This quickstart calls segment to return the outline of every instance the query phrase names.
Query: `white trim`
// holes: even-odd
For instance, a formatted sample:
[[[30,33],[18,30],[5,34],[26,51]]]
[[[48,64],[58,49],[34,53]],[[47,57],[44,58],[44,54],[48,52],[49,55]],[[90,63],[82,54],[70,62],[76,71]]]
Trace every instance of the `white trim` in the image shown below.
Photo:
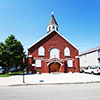
[[[70,40],[68,40],[57,31],[55,30],[53,30],[51,31],[44,36],[40,39],[30,46],[27,48],[29,49],[33,46],[44,38],[46,37],[54,31],[57,33],[68,42],[75,48],[78,50],[76,46],[75,46],[70,42],[68,41]]]
[[[30,55],[27,57],[32,57],[32,55]]]
[[[32,66],[35,66],[35,64],[32,64]]]
[[[75,58],[79,58],[79,56],[75,56]]]

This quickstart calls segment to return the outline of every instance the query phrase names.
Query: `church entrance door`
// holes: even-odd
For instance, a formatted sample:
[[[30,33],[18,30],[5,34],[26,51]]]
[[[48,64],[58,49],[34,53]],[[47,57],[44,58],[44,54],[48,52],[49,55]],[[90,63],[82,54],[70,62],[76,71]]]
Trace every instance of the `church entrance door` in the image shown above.
[[[59,72],[60,64],[56,63],[52,63],[51,65],[50,63],[49,72]]]

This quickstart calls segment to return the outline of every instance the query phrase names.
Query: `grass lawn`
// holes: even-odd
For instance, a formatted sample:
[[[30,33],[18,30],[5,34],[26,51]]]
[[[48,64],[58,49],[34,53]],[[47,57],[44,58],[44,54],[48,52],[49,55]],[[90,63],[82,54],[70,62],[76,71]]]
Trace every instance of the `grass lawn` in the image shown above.
[[[12,75],[9,74],[0,74],[0,77],[8,77]]]
[[[22,71],[17,71],[19,72],[12,72],[8,74],[1,74],[0,77],[9,77],[14,75],[18,75],[22,74]]]

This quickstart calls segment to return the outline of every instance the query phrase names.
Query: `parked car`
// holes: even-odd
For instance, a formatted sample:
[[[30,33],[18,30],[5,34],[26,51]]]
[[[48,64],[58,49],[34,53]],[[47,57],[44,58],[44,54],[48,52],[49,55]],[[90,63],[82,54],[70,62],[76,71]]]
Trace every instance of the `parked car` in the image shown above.
[[[9,72],[15,72],[16,70],[16,68],[14,67],[12,68],[10,68]]]
[[[96,74],[100,74],[100,67],[98,66],[89,66],[85,68],[82,70],[82,72],[87,73]]]
[[[9,72],[16,72],[24,70],[23,69],[19,67],[17,69],[14,67],[12,68],[10,68]]]
[[[20,66],[18,69],[17,67],[17,71],[23,71],[23,70]]]
[[[0,74],[4,74],[5,73],[5,69],[4,69],[0,67]]]

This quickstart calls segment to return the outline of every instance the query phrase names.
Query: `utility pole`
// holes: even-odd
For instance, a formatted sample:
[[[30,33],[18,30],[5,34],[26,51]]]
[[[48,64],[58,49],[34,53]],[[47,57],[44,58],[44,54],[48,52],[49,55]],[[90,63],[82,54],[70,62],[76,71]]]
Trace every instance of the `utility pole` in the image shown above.
[[[25,83],[25,79],[24,70],[25,61],[25,57],[23,57],[23,83]]]

